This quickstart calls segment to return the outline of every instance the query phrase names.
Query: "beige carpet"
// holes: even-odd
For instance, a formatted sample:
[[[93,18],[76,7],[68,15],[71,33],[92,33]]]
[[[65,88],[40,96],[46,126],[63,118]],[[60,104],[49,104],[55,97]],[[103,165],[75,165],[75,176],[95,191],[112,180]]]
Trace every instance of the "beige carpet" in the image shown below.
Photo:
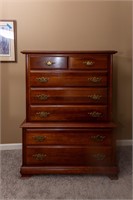
[[[104,176],[80,175],[49,175],[33,176],[30,178],[21,179],[19,172],[21,164],[21,150],[1,151],[1,195],[0,199],[12,199],[10,200],[18,199],[16,200],[24,199],[28,200],[33,199],[46,199],[50,200],[59,199],[116,199],[114,200],[121,199],[132,199],[132,151],[131,147],[118,147],[118,157],[120,169],[119,180],[110,180],[108,177]]]

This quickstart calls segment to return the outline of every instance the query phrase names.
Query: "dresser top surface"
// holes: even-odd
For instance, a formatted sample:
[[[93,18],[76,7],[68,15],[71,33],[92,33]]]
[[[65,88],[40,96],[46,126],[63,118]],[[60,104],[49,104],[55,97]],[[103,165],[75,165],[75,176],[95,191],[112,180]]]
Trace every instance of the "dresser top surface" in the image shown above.
[[[25,50],[21,51],[21,53],[26,54],[114,54],[118,52],[114,50],[98,50],[98,51],[96,50],[92,50],[92,51],[90,50],[86,51],[80,50],[82,51],[78,50],[80,51],[51,51],[37,50]]]

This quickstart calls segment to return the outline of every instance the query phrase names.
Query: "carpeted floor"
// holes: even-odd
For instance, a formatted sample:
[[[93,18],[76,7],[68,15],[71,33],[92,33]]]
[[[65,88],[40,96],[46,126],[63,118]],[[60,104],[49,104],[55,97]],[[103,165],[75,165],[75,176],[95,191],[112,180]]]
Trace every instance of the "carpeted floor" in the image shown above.
[[[46,199],[50,200],[61,199],[104,199],[115,199],[113,200],[122,199],[132,199],[132,151],[131,147],[118,147],[118,157],[120,170],[119,179],[117,180],[110,180],[108,177],[104,176],[80,175],[45,175],[33,176],[30,178],[21,179],[19,172],[21,164],[21,150],[1,151],[1,195],[0,199],[12,199],[10,200],[18,199],[16,200],[24,199],[28,200],[33,199]]]

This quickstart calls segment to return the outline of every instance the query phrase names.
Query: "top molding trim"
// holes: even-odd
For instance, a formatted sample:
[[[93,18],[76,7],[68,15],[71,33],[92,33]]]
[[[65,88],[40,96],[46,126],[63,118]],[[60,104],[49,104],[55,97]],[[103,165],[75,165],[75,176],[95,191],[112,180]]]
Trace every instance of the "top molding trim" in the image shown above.
[[[94,51],[89,50],[91,51],[50,51],[36,50],[24,50],[20,52],[23,54],[83,54],[81,53],[86,54],[84,53],[89,54],[114,54],[118,52],[114,50],[108,50],[96,51],[92,50]]]

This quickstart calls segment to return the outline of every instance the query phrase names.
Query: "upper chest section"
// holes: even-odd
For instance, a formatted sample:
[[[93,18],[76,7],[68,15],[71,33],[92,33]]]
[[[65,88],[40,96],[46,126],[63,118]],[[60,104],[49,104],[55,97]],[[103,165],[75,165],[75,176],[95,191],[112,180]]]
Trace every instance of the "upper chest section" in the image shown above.
[[[26,63],[28,68],[32,70],[62,70],[60,69],[67,70],[106,70],[109,68],[111,61],[111,56],[116,52],[114,51],[93,51],[87,52],[89,51],[61,52],[47,52],[37,51],[33,52],[29,51],[23,51],[22,53],[26,54]]]

